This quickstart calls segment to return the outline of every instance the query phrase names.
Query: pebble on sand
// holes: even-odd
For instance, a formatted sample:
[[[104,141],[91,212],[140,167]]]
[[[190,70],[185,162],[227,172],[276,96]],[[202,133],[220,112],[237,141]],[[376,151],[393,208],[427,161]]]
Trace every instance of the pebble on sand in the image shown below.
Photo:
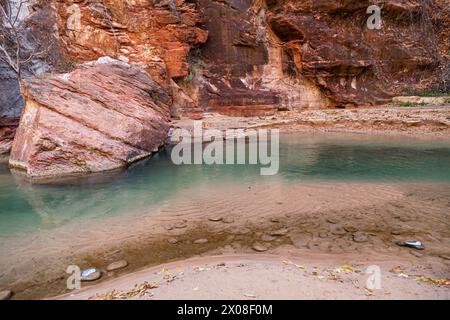
[[[223,217],[221,216],[212,216],[214,217],[209,217],[208,219],[213,222],[219,222],[223,220]]]
[[[201,239],[198,239],[194,241],[194,244],[204,244],[208,242],[208,239],[204,239],[205,238]]]
[[[256,245],[255,243],[252,247],[252,249],[258,252],[263,252],[268,250],[269,249],[265,246],[261,244],[256,243]]]
[[[12,292],[9,290],[2,290],[4,291],[0,291],[0,301],[5,300],[9,300],[12,296]]]
[[[128,262],[125,260],[118,260],[120,261],[116,261],[108,265],[106,268],[107,271],[113,271],[124,268],[128,266]]]
[[[82,272],[81,277],[81,281],[86,282],[94,281],[99,279],[102,275],[101,271],[95,268],[89,268],[83,271]]]

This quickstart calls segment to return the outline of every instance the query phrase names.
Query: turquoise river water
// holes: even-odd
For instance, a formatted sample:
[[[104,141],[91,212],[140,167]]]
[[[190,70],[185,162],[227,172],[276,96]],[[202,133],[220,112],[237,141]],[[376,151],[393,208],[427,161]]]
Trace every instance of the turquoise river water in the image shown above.
[[[214,187],[226,182],[245,184],[281,179],[285,181],[341,181],[406,182],[450,182],[450,140],[422,140],[407,138],[349,136],[286,134],[281,136],[280,151],[280,170],[277,176],[260,176],[260,166],[250,165],[187,165],[177,166],[172,163],[168,152],[163,152],[152,158],[136,164],[124,171],[82,178],[75,181],[58,182],[42,185],[28,183],[10,173],[6,164],[0,165],[0,235],[57,227],[78,219],[100,218],[106,216],[126,214],[148,209],[176,197],[180,191],[200,185]]]

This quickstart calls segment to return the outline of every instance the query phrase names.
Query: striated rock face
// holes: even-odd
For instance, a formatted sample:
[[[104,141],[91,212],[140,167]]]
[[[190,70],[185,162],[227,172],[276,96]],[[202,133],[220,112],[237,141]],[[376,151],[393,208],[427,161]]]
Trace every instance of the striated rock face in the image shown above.
[[[326,97],[306,79],[293,76],[285,71],[284,54],[278,39],[272,33],[268,27],[266,17],[267,9],[264,1],[242,0],[228,0],[224,1],[204,0],[198,0],[198,6],[201,13],[204,26],[208,31],[208,40],[195,55],[191,55],[191,70],[190,78],[177,81],[180,86],[186,90],[198,105],[207,111],[213,111],[232,116],[259,116],[270,115],[279,110],[306,107],[323,107],[326,103]]]
[[[57,9],[59,37],[60,41],[65,47],[66,55],[75,62],[94,60],[103,56],[108,56],[129,62],[138,63],[162,85],[169,85],[170,78],[183,77],[187,75],[189,66],[187,60],[188,55],[191,48],[205,42],[207,38],[207,32],[197,26],[200,22],[198,13],[193,1],[177,0],[113,0],[91,1],[53,0]]]
[[[440,60],[437,47],[439,41],[430,18],[432,12],[441,1],[429,1],[417,0],[407,1],[399,0],[377,1],[382,13],[382,28],[378,30],[369,30],[366,23],[369,16],[365,11],[374,1],[320,1],[273,0],[267,1],[268,9],[268,23],[275,34],[280,38],[287,53],[291,57],[297,71],[317,85],[331,100],[338,104],[361,104],[382,102],[406,89],[421,90],[431,86],[439,75],[438,67]]]
[[[131,163],[149,155],[164,143],[169,127],[169,118],[170,98],[164,89],[142,70],[121,62],[112,62],[107,59],[100,59],[95,63],[84,65],[69,74],[30,79],[24,82],[25,106],[12,148],[9,166],[25,170],[27,175],[32,178],[104,171],[126,166]]]
[[[442,42],[449,16],[443,0],[426,1],[418,0],[409,1],[395,0],[378,1],[382,14],[382,30],[370,30],[367,26],[367,9],[374,1],[260,0],[199,0],[198,5],[209,36],[197,60],[197,82],[183,83],[179,81],[179,85],[195,92],[196,101],[207,110],[214,110],[224,114],[257,115],[285,109],[312,108],[374,104],[389,101],[392,96],[408,91],[420,91],[431,88],[441,78],[445,78],[440,69],[449,69],[449,60],[444,56],[447,48]]]

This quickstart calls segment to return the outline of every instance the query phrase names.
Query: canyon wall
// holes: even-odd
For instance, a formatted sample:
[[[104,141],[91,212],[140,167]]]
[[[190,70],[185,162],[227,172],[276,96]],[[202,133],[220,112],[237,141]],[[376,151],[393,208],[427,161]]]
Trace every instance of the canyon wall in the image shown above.
[[[172,116],[197,116],[205,111],[216,111],[231,115],[268,115],[280,110],[342,106],[353,106],[382,103],[398,94],[429,89],[439,83],[448,91],[449,56],[448,52],[449,6],[445,0],[381,0],[375,1],[279,0],[34,0],[27,10],[26,27],[37,40],[48,44],[51,49],[47,60],[56,72],[70,71],[76,64],[107,56],[137,65],[145,70],[173,96]],[[380,6],[382,15],[382,29],[370,30],[366,24],[368,17],[367,8],[374,3]]]
[[[442,1],[350,1],[323,1],[269,0],[265,1],[247,0],[199,0],[198,5],[205,27],[209,33],[208,40],[194,60],[194,66],[201,70],[193,73],[194,83],[181,84],[196,95],[197,101],[205,110],[219,110],[224,113],[237,115],[259,110],[263,113],[277,110],[339,106],[373,105],[389,101],[391,97],[402,93],[423,91],[434,87],[447,79],[447,87],[441,90],[448,90],[448,58],[448,39],[442,33],[449,28],[449,5]],[[367,28],[368,7],[375,3],[380,6],[382,15],[381,30]]]

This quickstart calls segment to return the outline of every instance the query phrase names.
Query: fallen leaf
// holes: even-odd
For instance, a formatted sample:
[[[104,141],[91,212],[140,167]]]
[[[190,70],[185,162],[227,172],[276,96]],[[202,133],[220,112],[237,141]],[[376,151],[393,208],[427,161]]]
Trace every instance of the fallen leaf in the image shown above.
[[[349,265],[344,265],[343,267],[342,265],[342,270],[345,272],[354,272],[355,270],[356,269]]]
[[[450,280],[446,279],[443,279],[439,280],[423,277],[416,277],[415,281],[419,281],[427,283],[432,284],[439,286],[450,286]]]

